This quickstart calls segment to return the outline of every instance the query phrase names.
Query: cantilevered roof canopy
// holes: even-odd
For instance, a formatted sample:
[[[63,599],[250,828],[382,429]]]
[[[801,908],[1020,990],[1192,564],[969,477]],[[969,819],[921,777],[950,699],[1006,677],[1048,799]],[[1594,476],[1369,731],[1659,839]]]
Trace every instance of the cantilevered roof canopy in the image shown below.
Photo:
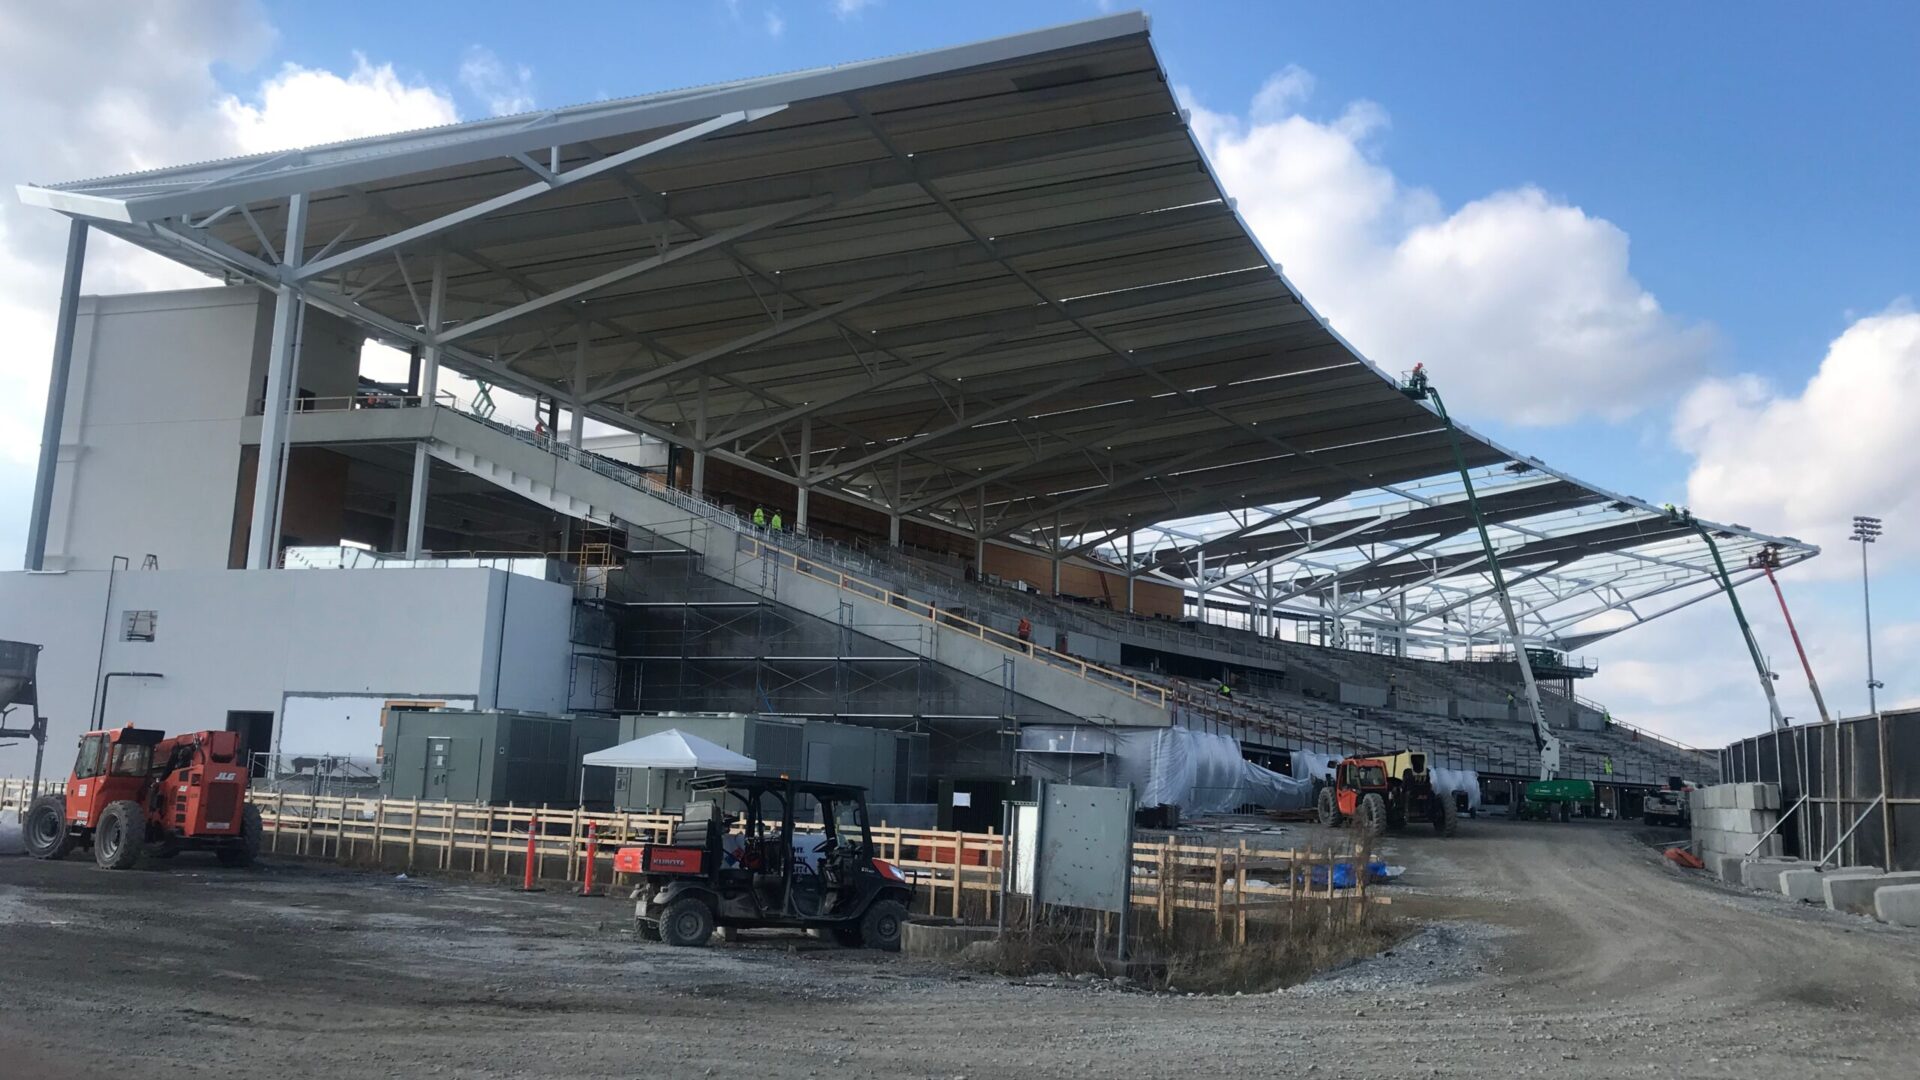
[[[1146,526],[1265,506],[1276,522],[1210,530],[1173,528],[1150,559],[1152,572],[1191,582],[1200,565],[1265,567],[1299,556],[1286,578],[1307,593],[1346,572],[1307,552],[1367,552],[1349,590],[1387,590],[1423,576],[1470,524],[1457,497],[1407,487],[1455,468],[1444,426],[1318,319],[1251,235],[1198,150],[1137,12],[948,49],[299,150],[74,183],[21,187],[21,197],[215,273],[286,289],[395,343],[437,350],[442,363],[482,379],[556,397],[595,416],[779,478],[980,533],[1092,552]],[[1488,504],[1505,544],[1556,576],[1589,555],[1675,541],[1648,506],[1558,474],[1466,432],[1468,464],[1495,472],[1517,464],[1527,480]],[[1578,514],[1579,530],[1533,535],[1515,523]],[[1328,513],[1358,515],[1332,544],[1317,521]],[[1750,552],[1773,539],[1736,528],[1728,536]],[[1786,562],[1813,554],[1809,546],[1777,540]],[[1703,580],[1698,544],[1682,562],[1695,584]],[[1398,561],[1379,558],[1382,544],[1419,545]],[[1379,500],[1405,502],[1406,513],[1381,514]]]

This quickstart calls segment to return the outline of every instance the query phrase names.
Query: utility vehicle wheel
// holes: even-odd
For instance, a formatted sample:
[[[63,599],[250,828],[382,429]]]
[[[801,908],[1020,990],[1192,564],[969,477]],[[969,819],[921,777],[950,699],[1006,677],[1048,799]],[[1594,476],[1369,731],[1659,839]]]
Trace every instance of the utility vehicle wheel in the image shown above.
[[[1330,785],[1321,787],[1318,802],[1318,820],[1321,825],[1330,827],[1340,825],[1342,821],[1342,816],[1338,810],[1335,789]]]
[[[258,808],[251,803],[244,806],[241,835],[216,849],[216,856],[220,864],[231,867],[245,867],[253,864],[260,850],[263,828],[262,819]]]
[[[1572,803],[1560,803],[1558,815],[1560,821],[1564,823],[1571,822],[1573,815]]]
[[[1439,798],[1439,812],[1434,822],[1435,832],[1442,837],[1451,837],[1457,834],[1459,822],[1459,811],[1451,793],[1446,793]]]
[[[658,924],[642,920],[637,920],[637,934],[643,941],[656,942],[661,941],[661,932]]]
[[[1358,806],[1357,820],[1363,833],[1369,837],[1378,836],[1386,831],[1388,820],[1387,806],[1383,797],[1377,793],[1371,793],[1362,797]]]
[[[56,794],[38,796],[31,804],[23,823],[23,840],[28,853],[37,859],[50,860],[61,859],[72,850],[76,843],[66,824],[64,796]]]
[[[137,802],[123,800],[110,803],[103,812],[95,832],[94,851],[97,864],[103,868],[115,870],[131,869],[137,865],[146,841],[145,818]]]
[[[848,948],[861,948],[865,941],[859,927],[836,927],[831,932],[832,936],[837,943]]]
[[[861,923],[860,936],[867,947],[888,951],[899,951],[905,922],[908,914],[905,906],[897,900],[883,899],[874,902],[869,908]]]
[[[673,901],[663,912],[658,925],[661,939],[667,945],[679,947],[699,947],[708,944],[715,927],[714,914],[705,902],[697,898],[689,897]]]

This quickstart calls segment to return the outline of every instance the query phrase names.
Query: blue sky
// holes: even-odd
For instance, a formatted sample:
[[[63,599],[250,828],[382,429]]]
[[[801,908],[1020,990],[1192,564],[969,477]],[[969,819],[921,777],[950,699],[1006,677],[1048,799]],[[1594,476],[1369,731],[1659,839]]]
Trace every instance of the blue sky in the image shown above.
[[[1900,673],[1920,659],[1920,493],[1920,453],[1905,436],[1908,394],[1920,395],[1920,198],[1920,4],[1858,3],[1813,10],[1802,4],[1215,3],[1148,4],[1156,47],[1241,210],[1307,297],[1388,371],[1428,361],[1457,415],[1505,442],[1606,486],[1828,544],[1831,553],[1786,580],[1832,697],[1849,712],[1864,708],[1856,551],[1844,543],[1845,517],[1866,511],[1888,518],[1888,541],[1875,551],[1879,670],[1892,701],[1920,698],[1920,683]],[[930,4],[891,0],[811,0],[572,4],[270,4],[185,0],[134,22],[104,0],[77,0],[73,10],[0,14],[0,97],[15,103],[19,128],[0,157],[6,180],[65,179],[361,132],[481,116],[501,104],[559,105],[930,48],[1094,16],[1109,6],[1082,0]],[[1723,605],[1704,605],[1596,648],[1604,673],[1591,689],[1624,717],[1714,743],[1752,728],[1760,698]],[[0,318],[29,357],[45,354],[58,223],[0,206]],[[0,415],[0,559],[16,550],[45,361],[0,368]],[[1812,716],[1770,594],[1744,590],[1794,715]],[[104,291],[178,283],[132,260],[104,252],[89,269],[89,288]]]

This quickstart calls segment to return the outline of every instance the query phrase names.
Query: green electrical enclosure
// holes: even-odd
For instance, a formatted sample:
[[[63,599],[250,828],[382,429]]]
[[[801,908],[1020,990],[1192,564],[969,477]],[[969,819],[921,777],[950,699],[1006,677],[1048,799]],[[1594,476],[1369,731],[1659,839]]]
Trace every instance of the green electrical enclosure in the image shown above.
[[[583,801],[589,807],[611,806],[614,780],[604,769],[585,769],[583,800],[581,756],[614,744],[620,722],[610,717],[549,715],[506,711],[431,710],[390,713],[382,735],[382,788],[392,798],[471,803],[571,806]]]
[[[760,775],[788,774],[806,780],[856,785],[867,788],[871,803],[917,803],[928,798],[929,740],[926,734],[815,720],[742,713],[661,712],[620,716],[618,743],[622,743],[674,728],[755,759]],[[614,804],[618,809],[678,808],[686,802],[688,773],[680,770],[627,769],[587,770],[614,773]]]

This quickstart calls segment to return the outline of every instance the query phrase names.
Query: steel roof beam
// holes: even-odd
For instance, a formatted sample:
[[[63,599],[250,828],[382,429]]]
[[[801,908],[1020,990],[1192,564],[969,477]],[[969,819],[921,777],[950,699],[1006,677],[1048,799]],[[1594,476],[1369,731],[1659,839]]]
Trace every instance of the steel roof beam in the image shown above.
[[[814,212],[831,204],[832,198],[823,197],[802,203],[676,246],[664,252],[554,291],[502,311],[464,323],[437,336],[440,342],[449,343],[466,338],[557,304],[561,304],[741,238],[772,228]],[[597,400],[619,390],[606,389],[589,399]]]
[[[321,277],[343,268],[454,229],[507,208],[584,181],[727,128],[778,113],[787,107],[783,105],[777,107],[729,112],[564,172],[545,173],[542,180],[419,224],[302,267],[296,275],[301,281]]]
[[[781,320],[766,328],[637,375],[605,381],[587,392],[586,401],[593,402],[668,379],[721,358],[819,322],[826,321],[879,299],[919,285],[921,276],[910,276],[794,318]]]

